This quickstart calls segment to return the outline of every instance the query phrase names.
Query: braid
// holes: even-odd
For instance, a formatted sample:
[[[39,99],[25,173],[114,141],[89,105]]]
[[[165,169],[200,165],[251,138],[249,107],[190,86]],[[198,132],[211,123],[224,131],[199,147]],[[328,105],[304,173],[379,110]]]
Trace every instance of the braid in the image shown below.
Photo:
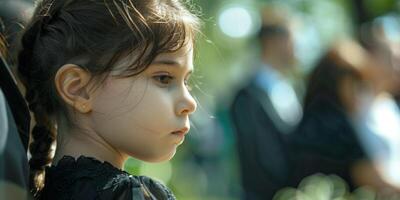
[[[38,196],[40,191],[44,185],[44,172],[45,166],[50,164],[52,160],[51,151],[51,146],[52,146],[56,136],[54,127],[45,113],[41,110],[40,106],[32,106],[33,101],[30,105],[30,109],[35,108],[34,114],[36,122],[36,124],[32,131],[32,136],[33,142],[30,144],[29,149],[31,153],[31,159],[29,160],[30,170],[30,185],[31,193],[36,197]]]
[[[31,136],[33,140],[29,147],[31,158],[29,162],[30,168],[30,185],[31,191],[34,196],[37,196],[39,191],[43,187],[44,169],[45,166],[51,163],[50,151],[52,143],[55,141],[55,129],[53,124],[49,117],[51,112],[51,104],[46,104],[47,100],[45,95],[41,94],[43,92],[41,88],[40,81],[34,81],[38,78],[31,72],[37,69],[31,69],[36,67],[35,62],[33,58],[34,40],[29,41],[27,38],[33,37],[35,28],[34,26],[26,32],[23,37],[22,42],[23,49],[19,52],[18,59],[19,63],[18,67],[19,73],[26,87],[26,93],[25,97],[28,103],[30,109],[33,113],[36,124],[32,131]]]
[[[49,24],[56,14],[57,9],[50,8],[56,0],[50,3],[46,1],[42,1],[38,6],[37,13],[35,13],[30,24],[26,28],[21,39],[21,49],[18,54],[18,70],[19,76],[26,88],[26,93],[25,97],[28,103],[30,109],[33,113],[36,124],[31,132],[32,141],[29,147],[31,158],[29,161],[30,169],[30,188],[31,192],[36,199],[39,196],[40,192],[44,185],[44,172],[45,166],[50,164],[52,160],[51,147],[55,141],[56,135],[55,123],[50,117],[54,112],[54,103],[52,103],[49,95],[49,91],[46,91],[44,85],[51,77],[48,76],[49,73],[44,73],[45,68],[35,54],[38,42],[40,41],[42,32],[44,31],[45,25]],[[49,12],[53,10],[53,14]]]

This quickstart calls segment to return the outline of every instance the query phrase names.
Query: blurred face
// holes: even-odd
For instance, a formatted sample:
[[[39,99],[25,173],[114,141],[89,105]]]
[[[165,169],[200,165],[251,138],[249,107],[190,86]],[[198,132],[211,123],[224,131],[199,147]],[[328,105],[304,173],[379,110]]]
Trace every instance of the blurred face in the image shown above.
[[[124,154],[149,162],[155,162],[167,160],[173,157],[178,146],[183,142],[185,135],[189,130],[190,126],[189,121],[189,115],[196,110],[196,103],[189,92],[187,84],[188,80],[193,69],[193,52],[191,46],[186,46],[173,53],[167,53],[158,55],[154,61],[145,71],[134,77],[123,78],[112,76],[108,78],[102,87],[95,91],[95,97],[91,119],[91,123],[94,130],[112,146]]]
[[[282,61],[286,61],[286,66],[290,67],[293,65],[294,65],[295,60],[294,49],[294,44],[293,39],[291,35],[290,35],[286,37],[282,37],[278,39],[279,41],[278,50],[279,48],[281,59]]]
[[[296,60],[294,52],[294,42],[291,33],[287,34],[289,35],[282,35],[269,38],[263,40],[264,50],[264,54],[263,56],[270,59],[274,59],[277,63],[278,62],[285,67],[293,67],[294,64],[295,66]]]

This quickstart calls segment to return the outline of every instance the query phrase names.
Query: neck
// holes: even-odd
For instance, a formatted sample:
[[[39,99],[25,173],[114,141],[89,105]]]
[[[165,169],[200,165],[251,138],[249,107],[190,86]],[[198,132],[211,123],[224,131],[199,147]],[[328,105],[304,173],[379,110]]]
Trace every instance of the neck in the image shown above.
[[[77,158],[81,155],[95,158],[101,161],[106,161],[110,163],[117,168],[122,169],[125,161],[127,160],[128,156],[122,153],[106,142],[103,138],[93,131],[89,129],[69,130],[60,127],[57,136],[57,145],[55,154],[53,164],[56,164],[64,155],[68,155]]]

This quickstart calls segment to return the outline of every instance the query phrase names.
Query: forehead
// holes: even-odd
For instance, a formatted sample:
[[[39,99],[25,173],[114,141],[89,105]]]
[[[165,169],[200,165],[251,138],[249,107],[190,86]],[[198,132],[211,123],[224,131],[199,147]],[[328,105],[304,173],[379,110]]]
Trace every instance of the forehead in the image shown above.
[[[176,51],[167,53],[162,53],[157,56],[154,60],[153,63],[161,63],[174,65],[178,65],[181,67],[193,68],[193,50],[192,45],[186,45]]]
[[[177,50],[172,52],[161,53],[156,56],[152,63],[158,63],[176,65],[183,67],[193,68],[193,45],[188,43],[183,46]],[[136,52],[132,52],[131,54],[125,57],[118,61],[113,69],[111,74],[114,75],[120,75],[130,68],[131,68],[131,64],[136,62],[139,56]]]
[[[184,45],[179,49],[173,52],[162,53],[156,56],[155,60],[160,59],[173,58],[181,60],[187,59],[191,59],[193,56],[193,50],[192,45]]]

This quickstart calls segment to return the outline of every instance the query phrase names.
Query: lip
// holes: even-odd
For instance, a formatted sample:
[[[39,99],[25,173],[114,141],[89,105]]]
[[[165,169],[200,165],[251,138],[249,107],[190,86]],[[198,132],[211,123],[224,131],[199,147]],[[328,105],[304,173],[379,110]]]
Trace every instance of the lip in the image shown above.
[[[172,132],[172,134],[182,136],[184,136],[189,132],[190,128],[189,127],[185,127],[183,128]]]
[[[174,144],[178,146],[180,145],[184,142],[185,136],[188,132],[189,131],[189,127],[184,127],[184,128],[174,131],[171,133],[174,137],[175,135],[177,140],[173,143],[176,143]]]

